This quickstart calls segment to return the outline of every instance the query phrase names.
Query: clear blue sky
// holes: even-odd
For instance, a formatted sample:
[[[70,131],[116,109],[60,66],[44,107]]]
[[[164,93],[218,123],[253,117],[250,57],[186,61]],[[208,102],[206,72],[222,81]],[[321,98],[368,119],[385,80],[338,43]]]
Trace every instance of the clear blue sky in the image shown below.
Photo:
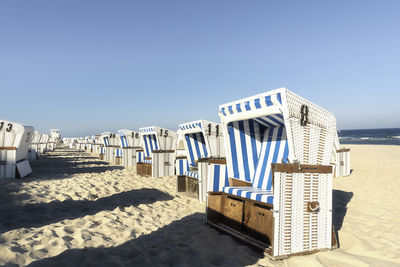
[[[63,136],[80,136],[123,128],[134,129],[141,127],[155,125],[176,129],[179,123],[200,119],[219,121],[217,105],[280,87],[285,87],[333,112],[341,129],[392,127],[400,127],[400,1],[384,1],[348,0],[342,1],[202,0],[82,1],[63,0],[29,1],[1,0],[0,5],[0,118],[24,122],[43,132],[53,128],[60,128]]]

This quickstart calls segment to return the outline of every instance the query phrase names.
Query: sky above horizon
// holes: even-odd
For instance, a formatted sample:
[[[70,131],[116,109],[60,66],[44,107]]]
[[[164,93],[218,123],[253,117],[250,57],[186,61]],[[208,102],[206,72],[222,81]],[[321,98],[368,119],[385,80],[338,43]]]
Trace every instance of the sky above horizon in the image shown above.
[[[336,117],[339,129],[386,128],[400,128],[400,1],[276,1],[268,0],[236,1],[232,0],[174,1],[151,0],[141,1],[65,0],[55,1],[47,0],[25,1],[1,0],[0,5],[0,118],[25,123],[42,132],[49,132],[49,128],[60,128],[62,136],[85,136],[124,128],[135,130],[141,127],[156,125],[175,130],[179,124],[200,119],[219,121],[218,105],[281,87],[285,87],[334,113]]]

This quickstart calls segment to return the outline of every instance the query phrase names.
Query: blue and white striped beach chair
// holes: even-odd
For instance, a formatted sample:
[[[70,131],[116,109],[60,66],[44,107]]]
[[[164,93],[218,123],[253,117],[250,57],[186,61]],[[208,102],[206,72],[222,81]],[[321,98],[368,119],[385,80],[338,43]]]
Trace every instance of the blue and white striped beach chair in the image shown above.
[[[137,174],[140,175],[145,176],[162,177],[174,175],[174,160],[177,137],[177,133],[168,129],[155,126],[140,128],[139,131],[143,140],[144,158],[141,156],[140,151],[137,157]]]
[[[210,174],[208,186],[209,193],[208,200],[207,219],[209,223],[240,238],[264,249],[273,259],[282,258],[294,254],[332,248],[332,167],[330,163],[334,135],[336,131],[336,121],[333,115],[327,111],[283,88],[282,88],[219,106],[226,149],[227,175],[221,171]]]
[[[139,132],[135,132],[130,130],[124,129],[118,131],[118,133],[121,139],[122,155],[122,162],[124,167],[129,167],[136,166],[136,154],[137,150],[142,150],[142,139]]]
[[[119,165],[121,160],[120,159],[122,158],[117,158],[117,150],[121,148],[121,141],[119,135],[114,133],[106,132],[101,134],[101,138],[103,139],[103,143],[105,148],[104,160],[113,164],[115,164]]]
[[[190,168],[182,175],[177,175],[177,182],[178,192],[184,192],[197,196],[200,202],[205,201],[207,193],[207,180],[210,164],[221,163],[225,163],[225,152],[222,131],[222,125],[217,123],[204,120],[199,120],[191,122],[185,123],[179,125],[179,129],[182,133],[187,157],[187,165]],[[176,165],[185,164],[181,159],[177,159]]]
[[[31,173],[32,171],[28,160],[26,159],[30,144],[34,136],[34,128],[30,126],[25,126],[19,123],[4,120],[0,119],[0,178],[11,178],[24,177]]]

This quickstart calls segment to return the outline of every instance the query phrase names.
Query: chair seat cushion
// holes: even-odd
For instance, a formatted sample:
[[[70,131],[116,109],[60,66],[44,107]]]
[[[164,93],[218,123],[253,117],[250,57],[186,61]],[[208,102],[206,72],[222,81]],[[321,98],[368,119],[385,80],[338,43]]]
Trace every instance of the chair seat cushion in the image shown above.
[[[273,204],[273,193],[271,190],[267,190],[250,187],[223,187],[223,192],[227,193],[241,197],[246,198],[265,203],[272,204]]]
[[[186,176],[198,179],[199,175],[198,176],[198,171],[186,171],[185,174]]]
[[[140,163],[147,163],[152,164],[152,160],[144,160],[140,161]]]

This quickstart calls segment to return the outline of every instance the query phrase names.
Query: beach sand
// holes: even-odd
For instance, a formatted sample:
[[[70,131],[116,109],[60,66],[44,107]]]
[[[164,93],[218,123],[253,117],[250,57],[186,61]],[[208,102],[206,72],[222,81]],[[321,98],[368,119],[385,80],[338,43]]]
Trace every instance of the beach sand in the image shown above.
[[[61,148],[31,163],[33,172],[29,177],[17,180],[0,179],[0,265],[65,266],[246,266],[400,266],[400,146],[382,146],[352,145],[351,152],[353,174],[348,177],[334,178],[334,223],[338,231],[340,245],[339,249],[303,256],[297,256],[281,261],[271,261],[261,253],[253,250],[205,224],[205,205],[182,193],[176,193],[176,177],[154,178],[136,176],[133,168],[127,169],[102,162],[92,154]]]

